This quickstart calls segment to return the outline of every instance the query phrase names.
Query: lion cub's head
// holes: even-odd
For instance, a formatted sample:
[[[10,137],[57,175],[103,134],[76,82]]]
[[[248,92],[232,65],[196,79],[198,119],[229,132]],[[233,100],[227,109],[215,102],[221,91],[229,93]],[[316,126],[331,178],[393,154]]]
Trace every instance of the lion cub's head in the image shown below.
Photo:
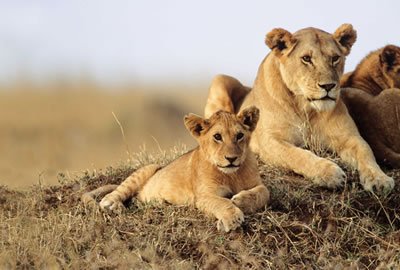
[[[384,79],[387,80],[387,84],[392,88],[400,88],[400,47],[393,45],[388,45],[380,50],[379,59],[380,66],[384,75]]]
[[[236,172],[246,159],[251,134],[255,128],[259,118],[259,110],[253,106],[243,110],[237,115],[223,111],[219,111],[215,113],[208,119],[204,119],[198,115],[190,114],[184,117],[185,125],[192,135],[198,142],[200,146],[200,150],[211,164],[217,166],[219,170],[227,174]]]
[[[350,52],[352,46],[356,39],[356,32],[350,24],[343,24],[332,34],[323,31],[315,28],[306,28],[298,31],[292,34],[286,30],[280,28],[274,29],[267,34],[265,42],[272,51],[273,55],[277,57],[282,78],[288,89],[295,95],[316,110],[321,111],[326,111],[334,108],[340,92],[340,78],[343,74],[345,58]]]

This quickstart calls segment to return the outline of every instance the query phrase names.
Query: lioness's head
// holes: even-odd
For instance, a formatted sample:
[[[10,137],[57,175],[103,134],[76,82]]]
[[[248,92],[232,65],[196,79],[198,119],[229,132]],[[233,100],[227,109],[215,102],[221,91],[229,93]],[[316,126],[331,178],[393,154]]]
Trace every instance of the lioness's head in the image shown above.
[[[350,24],[343,24],[332,34],[323,31],[315,28],[308,28],[300,30],[292,34],[286,30],[280,28],[274,29],[267,34],[265,42],[272,51],[272,54],[279,59],[280,71],[283,81],[291,92],[302,99],[313,108],[319,111],[324,111],[333,109],[339,96],[340,90],[339,82],[344,70],[345,57],[349,54],[352,46],[356,39],[356,32]]]
[[[386,81],[387,81],[388,86],[389,84],[391,88],[400,88],[400,47],[393,45],[387,45],[382,49],[380,54],[379,57],[379,62]]]
[[[256,107],[252,106],[243,110],[237,115],[223,111],[219,111],[213,114],[208,120],[194,114],[190,114],[184,117],[185,126],[199,143],[200,149],[209,162],[215,166],[221,171],[227,174],[237,171],[241,165],[246,159],[251,134],[255,128],[259,118],[259,111]]]

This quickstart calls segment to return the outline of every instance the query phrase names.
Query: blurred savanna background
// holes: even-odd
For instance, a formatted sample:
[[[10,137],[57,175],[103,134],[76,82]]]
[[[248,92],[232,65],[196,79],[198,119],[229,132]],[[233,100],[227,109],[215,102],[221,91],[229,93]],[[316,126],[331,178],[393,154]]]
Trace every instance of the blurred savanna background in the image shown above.
[[[184,129],[182,117],[189,112],[202,114],[210,81],[215,74],[222,73],[231,74],[251,86],[259,64],[268,51],[263,42],[264,35],[274,27],[282,27],[292,31],[309,26],[319,27],[332,33],[341,23],[350,22],[358,31],[359,37],[345,68],[350,71],[366,53],[388,43],[398,44],[399,32],[396,17],[388,14],[396,9],[397,1],[385,1],[385,5],[392,6],[384,14],[376,11],[377,3],[370,1],[363,3],[364,12],[353,13],[359,7],[355,4],[340,0],[335,2],[339,5],[349,7],[338,12],[326,12],[326,8],[318,1],[293,1],[282,17],[277,3],[257,1],[250,4],[227,1],[211,1],[193,2],[175,1],[39,1],[35,2],[13,1],[1,1],[0,9],[0,184],[15,188],[26,188],[33,184],[56,184],[58,173],[73,174],[88,170],[100,170],[127,160],[140,151],[159,152],[181,143],[191,147],[196,144]]]
[[[165,86],[149,86],[119,85],[105,86],[93,81],[74,81],[72,82],[47,82],[38,86],[31,82],[19,83],[4,88],[0,95],[0,183],[13,188],[24,188],[34,184],[56,184],[58,173],[71,175],[87,170],[98,170],[113,165],[125,162],[140,151],[159,152],[179,144],[190,146],[195,145],[183,126],[183,116],[189,112],[201,113],[201,105],[204,101],[204,94],[195,89],[172,85],[167,92]]]

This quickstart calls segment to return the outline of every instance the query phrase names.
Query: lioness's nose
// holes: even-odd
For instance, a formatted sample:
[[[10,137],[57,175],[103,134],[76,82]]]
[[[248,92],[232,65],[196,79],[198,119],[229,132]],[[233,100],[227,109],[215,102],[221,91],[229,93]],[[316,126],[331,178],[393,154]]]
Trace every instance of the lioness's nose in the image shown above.
[[[237,161],[237,157],[229,157],[225,156],[225,159],[229,161],[231,163],[233,163],[236,159]]]
[[[330,83],[332,84],[318,84],[318,86],[324,89],[329,92],[332,88],[333,89],[336,85],[335,83]]]

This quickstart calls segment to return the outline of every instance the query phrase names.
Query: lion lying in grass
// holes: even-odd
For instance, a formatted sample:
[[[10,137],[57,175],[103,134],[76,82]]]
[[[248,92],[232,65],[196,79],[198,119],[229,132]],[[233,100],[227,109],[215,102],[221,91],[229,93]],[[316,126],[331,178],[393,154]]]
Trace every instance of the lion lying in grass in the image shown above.
[[[274,29],[267,34],[265,42],[272,51],[266,57],[261,64],[252,91],[230,76],[219,75],[212,82],[205,110],[205,117],[211,115],[214,111],[222,109],[235,112],[246,106],[255,105],[260,109],[260,119],[251,141],[251,147],[264,161],[289,169],[310,179],[318,185],[334,188],[342,185],[346,177],[342,169],[332,161],[318,156],[312,152],[303,148],[314,144],[323,149],[329,149],[338,154],[348,164],[359,171],[361,183],[365,190],[391,191],[394,186],[394,180],[386,175],[377,164],[369,146],[360,135],[341,98],[339,80],[343,73],[345,58],[350,52],[352,46],[356,39],[356,32],[350,24],[343,24],[332,34],[313,28],[302,29],[293,34],[281,28]]]
[[[400,47],[392,45],[388,45],[369,54],[359,63],[354,71],[346,74],[341,80],[342,87],[350,87],[343,90],[342,95],[344,101],[362,136],[369,144],[379,162],[395,168],[400,168],[400,61]]]
[[[181,205],[193,205],[205,212],[214,216],[218,219],[218,229],[228,232],[240,226],[244,218],[243,213],[251,213],[266,205],[269,200],[269,190],[262,184],[258,169],[257,160],[252,152],[248,149],[251,134],[256,127],[259,117],[259,110],[254,106],[244,110],[237,115],[219,110],[208,119],[204,119],[199,116],[192,114],[185,117],[185,125],[192,135],[198,142],[200,146],[180,157],[162,169],[155,165],[148,165],[136,171],[119,186],[105,186],[83,195],[81,200],[86,203],[93,201],[94,197],[114,190],[103,198],[99,204],[102,209],[116,210],[123,206],[122,202],[135,195],[140,200],[144,202],[156,201],[160,202],[165,201],[172,204]]]

